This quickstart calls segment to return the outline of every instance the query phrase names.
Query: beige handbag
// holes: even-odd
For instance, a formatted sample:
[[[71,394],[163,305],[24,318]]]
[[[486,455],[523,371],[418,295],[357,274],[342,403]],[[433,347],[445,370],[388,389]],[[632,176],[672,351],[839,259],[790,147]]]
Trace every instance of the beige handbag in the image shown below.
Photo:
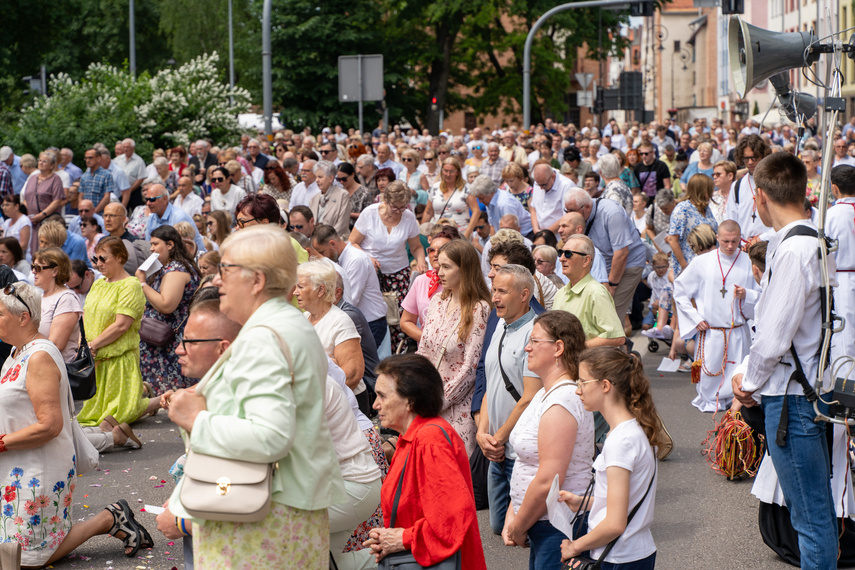
[[[257,463],[234,459],[227,459],[198,453],[188,449],[181,489],[179,495],[180,502],[186,512],[196,519],[237,522],[257,522],[263,520],[270,510],[273,474],[279,463]],[[276,337],[290,369],[292,383],[295,381],[290,349],[276,330],[266,325],[257,325],[272,331]],[[196,388],[198,393],[229,358],[231,351],[230,346]]]
[[[400,313],[398,303],[398,297],[396,292],[391,291],[382,293],[383,299],[386,304],[386,321],[388,326],[397,326],[400,322]]]

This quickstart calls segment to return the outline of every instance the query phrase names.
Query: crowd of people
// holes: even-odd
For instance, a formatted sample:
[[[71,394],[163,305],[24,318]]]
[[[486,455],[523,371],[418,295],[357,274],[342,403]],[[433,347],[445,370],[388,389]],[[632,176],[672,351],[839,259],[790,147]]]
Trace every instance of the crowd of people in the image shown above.
[[[0,375],[0,547],[20,547],[24,567],[51,565],[96,534],[120,538],[128,557],[156,542],[121,499],[90,520],[72,526],[70,512],[77,472],[68,366],[87,351],[95,362],[96,390],[75,416],[87,441],[101,453],[142,447],[130,424],[164,410],[180,429],[190,454],[175,461],[176,489],[156,522],[164,537],[185,540],[185,567],[217,568],[234,566],[363,569],[407,556],[423,567],[450,561],[458,568],[486,568],[475,503],[490,509],[490,527],[508,547],[529,547],[531,569],[556,569],[589,557],[611,570],[653,569],[657,553],[651,532],[656,493],[657,456],[667,433],[653,403],[649,381],[631,339],[635,330],[666,344],[698,387],[692,404],[702,412],[740,411],[759,436],[772,435],[753,492],[764,502],[786,507],[804,568],[836,567],[836,524],[855,513],[847,462],[848,431],[802,421],[813,416],[796,369],[809,380],[818,376],[821,284],[813,226],[819,196],[820,137],[783,128],[729,127],[717,120],[621,125],[612,118],[602,128],[545,122],[525,131],[513,128],[432,134],[379,124],[370,134],[325,127],[319,134],[283,130],[270,139],[250,134],[218,147],[205,140],[155,152],[149,165],[136,153],[133,139],[94,145],[84,151],[85,169],[75,164],[71,149],[48,148],[36,157],[0,147],[3,234],[0,243],[0,347],[6,360]],[[184,469],[195,455],[275,465],[269,510],[261,520],[205,519],[186,503]],[[853,224],[855,201],[855,117],[835,135],[827,234],[841,244],[829,262],[836,312],[855,323]],[[551,524],[545,501],[556,478],[562,500],[576,515],[572,537]],[[847,355],[855,340],[850,326],[832,341],[832,359]],[[806,491],[801,476],[817,482]]]

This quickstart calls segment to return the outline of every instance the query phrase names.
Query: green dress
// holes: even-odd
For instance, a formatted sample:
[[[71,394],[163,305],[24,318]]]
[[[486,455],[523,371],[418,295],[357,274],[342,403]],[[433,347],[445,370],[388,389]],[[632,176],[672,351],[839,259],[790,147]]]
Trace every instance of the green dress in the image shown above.
[[[130,276],[122,280],[110,283],[104,277],[94,282],[84,304],[84,325],[87,339],[93,340],[114,322],[117,314],[129,315],[134,321],[129,329],[113,343],[98,349],[96,356],[96,377],[97,387],[95,396],[86,401],[77,418],[81,426],[97,426],[108,415],[112,415],[120,422],[134,422],[148,406],[149,398],[142,398],[143,387],[140,369],[139,328],[146,301],[140,282],[136,277]]]

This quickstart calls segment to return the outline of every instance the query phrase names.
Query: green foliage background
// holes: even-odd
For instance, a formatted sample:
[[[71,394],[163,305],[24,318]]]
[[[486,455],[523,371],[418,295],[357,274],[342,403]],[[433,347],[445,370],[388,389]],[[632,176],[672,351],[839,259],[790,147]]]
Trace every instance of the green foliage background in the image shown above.
[[[556,3],[546,0],[273,0],[272,38],[274,107],[288,127],[357,124],[357,105],[337,102],[337,56],[380,53],[384,56],[386,101],[392,121],[408,120],[415,125],[436,128],[439,113],[431,110],[430,99],[435,96],[444,111],[467,110],[479,115],[500,111],[517,116],[521,115],[522,51],[527,32],[535,20]],[[83,79],[91,62],[125,68],[128,57],[128,0],[8,0],[0,24],[0,141],[16,141],[32,153],[43,137],[21,132],[21,109],[33,100],[23,94],[22,76],[36,73],[40,64],[46,64],[49,74],[65,74],[73,80]],[[220,53],[215,80],[228,81],[228,0],[137,0],[136,5],[137,66],[140,78],[155,76],[158,71],[187,63],[204,53]],[[599,14],[596,10],[575,10],[556,16],[540,31],[534,44],[532,84],[533,121],[549,116],[563,118],[578,46],[589,45],[588,56],[596,57]],[[236,84],[249,90],[254,104],[261,106],[261,17],[263,0],[233,0]],[[48,125],[25,124],[26,130],[44,129],[65,140],[111,135],[135,124],[132,101],[145,95],[132,91],[115,116],[103,117],[81,110],[82,101],[70,99],[68,115],[57,114]],[[628,16],[603,10],[603,53],[623,48],[620,26]],[[365,104],[365,129],[374,127],[379,116],[374,103]]]

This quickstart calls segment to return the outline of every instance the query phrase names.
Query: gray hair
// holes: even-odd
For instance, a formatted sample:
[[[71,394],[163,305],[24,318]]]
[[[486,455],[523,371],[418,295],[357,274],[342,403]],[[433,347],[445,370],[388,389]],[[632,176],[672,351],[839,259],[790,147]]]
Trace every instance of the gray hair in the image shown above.
[[[133,148],[135,148],[136,145],[134,140],[130,138],[127,138],[122,141],[123,144],[128,144]]]
[[[324,287],[324,293],[322,300],[329,303],[333,303],[335,299],[336,271],[331,261],[324,259],[319,259],[306,262],[297,266],[297,278],[306,277],[316,291],[320,287]]]
[[[210,147],[209,143],[205,140],[204,139],[200,139],[195,142],[196,146],[203,146],[206,148],[210,148]]]
[[[602,156],[599,160],[599,172],[602,177],[606,179],[614,179],[619,177],[621,170],[620,158],[610,153]]]
[[[0,301],[9,312],[16,317],[20,317],[25,312],[29,313],[31,321],[38,327],[41,319],[41,301],[42,297],[38,290],[33,286],[23,281],[18,281],[14,283],[15,294],[11,295],[7,295],[0,289]]]
[[[363,154],[358,157],[356,163],[357,161],[357,166],[361,166],[360,167],[368,165],[374,166],[374,159],[372,155],[368,154]]]
[[[484,174],[481,174],[474,179],[469,185],[469,193],[474,196],[489,196],[495,194],[498,188],[495,182],[488,176]]]
[[[534,279],[530,271],[521,265],[515,264],[506,264],[496,269],[496,275],[503,274],[507,274],[512,275],[514,286],[518,291],[528,290],[527,300],[531,298],[535,289],[535,284]]]
[[[553,264],[557,261],[557,257],[558,253],[556,248],[552,246],[548,245],[537,245],[532,251],[532,255],[540,253],[544,260]]]
[[[583,189],[577,187],[568,190],[565,194],[565,199],[564,201],[565,207],[571,200],[575,201],[578,208],[592,205],[593,201],[590,195]]]
[[[333,162],[324,160],[321,160],[314,165],[313,170],[315,174],[321,173],[328,177],[333,178],[337,172],[337,168]]]
[[[169,165],[169,161],[164,157],[158,157],[153,160],[154,167],[166,167]]]
[[[496,142],[491,142],[487,144],[487,149],[490,150],[495,149],[499,149],[501,148],[499,144]]]
[[[586,255],[590,256],[593,263],[595,252],[595,248],[592,240],[587,236],[583,234],[572,234],[567,240],[567,242],[574,241],[579,242],[582,246],[578,249]]]
[[[520,225],[519,217],[514,214],[506,214],[500,217],[500,226],[504,222],[512,224],[515,227],[507,229],[514,229],[515,231],[519,231]]]
[[[663,188],[658,191],[657,192],[654,199],[655,204],[660,207],[666,206],[675,202],[676,200],[675,196],[672,190]]]

